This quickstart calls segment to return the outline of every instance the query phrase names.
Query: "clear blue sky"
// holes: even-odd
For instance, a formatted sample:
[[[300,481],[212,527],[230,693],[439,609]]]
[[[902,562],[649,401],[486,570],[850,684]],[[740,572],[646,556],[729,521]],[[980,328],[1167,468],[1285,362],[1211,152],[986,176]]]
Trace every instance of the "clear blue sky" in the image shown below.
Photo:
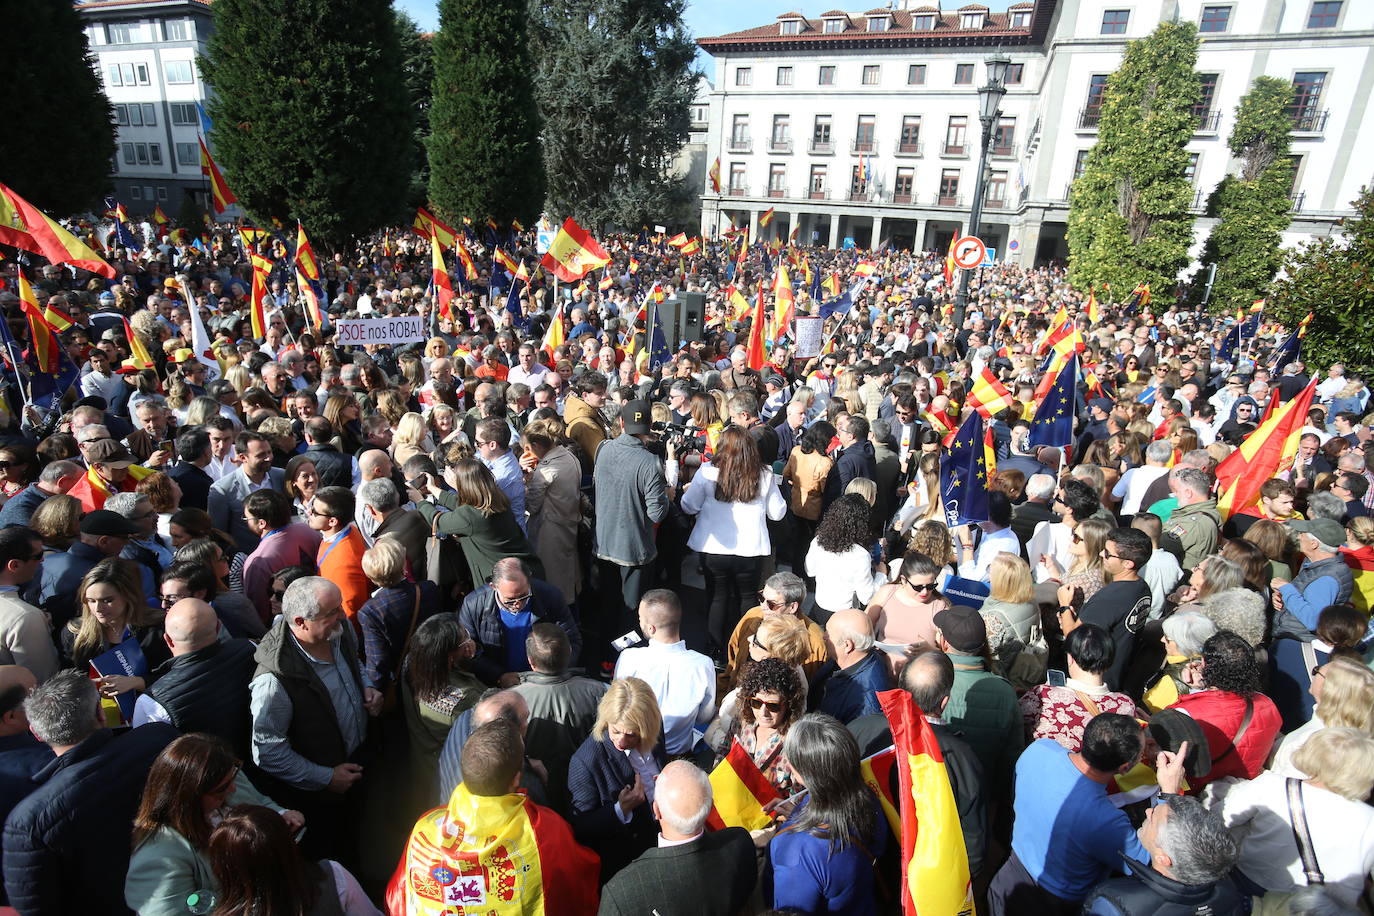
[[[685,17],[687,27],[694,37],[719,35],[772,22],[781,13],[795,11],[811,17],[836,7],[835,0],[803,2],[798,0],[688,0]],[[396,0],[396,6],[406,11],[428,32],[437,28],[437,0]],[[839,3],[839,8],[855,11],[863,11],[883,4],[873,0],[866,0],[865,4]],[[982,0],[994,11],[1003,11],[1013,0]]]

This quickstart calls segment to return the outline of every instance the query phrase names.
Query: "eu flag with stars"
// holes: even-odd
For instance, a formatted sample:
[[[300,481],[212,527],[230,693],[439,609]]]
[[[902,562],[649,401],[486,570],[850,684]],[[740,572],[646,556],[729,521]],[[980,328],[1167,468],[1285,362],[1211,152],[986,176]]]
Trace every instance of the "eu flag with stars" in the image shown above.
[[[993,469],[989,464],[983,417],[974,410],[960,427],[940,460],[940,494],[947,524],[951,527],[989,520],[988,503],[988,481]]]
[[[1076,410],[1078,369],[1078,356],[1075,351],[1064,364],[1055,381],[1037,408],[1032,421],[1028,442],[1032,446],[1044,446],[1065,447],[1073,441],[1073,428]]]

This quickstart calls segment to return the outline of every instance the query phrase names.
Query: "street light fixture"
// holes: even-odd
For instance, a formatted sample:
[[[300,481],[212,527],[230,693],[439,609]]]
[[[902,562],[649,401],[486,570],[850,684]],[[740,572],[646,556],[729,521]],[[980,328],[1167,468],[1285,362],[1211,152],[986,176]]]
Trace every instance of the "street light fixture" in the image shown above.
[[[994,128],[1000,115],[1000,104],[1006,92],[1005,79],[1011,63],[1009,58],[999,50],[985,62],[987,73],[987,83],[978,89],[979,103],[979,116],[982,128],[980,150],[969,223],[968,235],[977,235],[980,228],[984,191],[988,167],[988,156]],[[971,272],[963,269],[956,295],[953,320],[956,333],[962,328],[965,316]]]

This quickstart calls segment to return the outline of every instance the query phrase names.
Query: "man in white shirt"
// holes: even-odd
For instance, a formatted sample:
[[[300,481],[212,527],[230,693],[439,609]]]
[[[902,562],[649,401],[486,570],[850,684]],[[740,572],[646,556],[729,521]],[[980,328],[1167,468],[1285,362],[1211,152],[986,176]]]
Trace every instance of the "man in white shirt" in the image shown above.
[[[1147,489],[1161,476],[1168,473],[1168,464],[1172,456],[1172,445],[1164,439],[1149,443],[1145,450],[1145,464],[1128,470],[1115,485],[1112,492],[1113,497],[1120,501],[1120,514],[1123,518],[1132,516],[1141,510],[1141,501]]]
[[[1317,385],[1316,392],[1319,401],[1327,402],[1334,398],[1346,386],[1347,382],[1344,373],[1345,366],[1340,363],[1335,363],[1328,369],[1328,377]]]
[[[80,387],[82,395],[86,397],[98,396],[104,399],[107,405],[112,404],[124,387],[123,377],[111,373],[108,355],[103,350],[93,349],[90,354],[89,359],[91,370],[81,378]]]
[[[662,713],[666,752],[673,756],[689,754],[696,742],[694,726],[709,724],[714,714],[716,690],[715,666],[707,656],[688,649],[680,634],[682,607],[676,594],[666,589],[653,589],[642,597],[638,611],[640,628],[649,645],[624,650],[617,659],[614,678],[635,677],[642,679],[653,689]]]
[[[1010,528],[1011,516],[1011,505],[1007,496],[999,491],[991,491],[988,496],[988,520],[978,524],[982,536],[975,547],[969,533],[960,534],[956,547],[958,551],[958,573],[961,578],[987,583],[991,564],[997,553],[1006,552],[1020,556],[1020,541]]]
[[[510,369],[507,378],[508,383],[512,384],[521,383],[528,385],[532,390],[544,383],[549,371],[548,367],[536,361],[536,350],[534,344],[526,342],[520,345],[518,352],[518,364]]]

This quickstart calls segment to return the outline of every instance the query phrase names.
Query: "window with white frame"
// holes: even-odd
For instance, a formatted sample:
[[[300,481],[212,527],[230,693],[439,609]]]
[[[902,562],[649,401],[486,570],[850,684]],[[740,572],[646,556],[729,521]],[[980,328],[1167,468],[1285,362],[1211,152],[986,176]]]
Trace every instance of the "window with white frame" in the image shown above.
[[[846,28],[846,20],[839,18],[828,18],[823,21],[823,33],[828,34],[836,34],[844,32]]]
[[[868,86],[878,85],[880,81],[880,69],[879,65],[864,65],[862,72],[862,84]]]
[[[926,80],[926,64],[912,64],[908,66],[908,77],[907,81],[908,85],[924,85]]]
[[[818,85],[834,85],[836,68],[832,65],[823,65],[819,67],[818,76]]]
[[[166,41],[181,41],[188,40],[189,36],[188,22],[185,20],[180,20],[173,19],[163,21],[164,37]]]
[[[735,71],[735,86],[752,86],[752,68],[748,67],[737,67]]]
[[[175,144],[175,151],[177,163],[184,166],[193,166],[197,164],[199,160],[198,153],[198,144],[192,143],[179,142]]]
[[[914,31],[932,31],[935,27],[935,16],[932,14],[916,14],[912,20],[912,27]]]
[[[172,124],[176,126],[190,126],[199,123],[195,103],[174,103],[169,104]],[[698,120],[695,116],[693,120]]]
[[[788,19],[780,21],[780,35],[798,35],[801,31],[801,21],[796,19]]]
[[[960,14],[960,28],[965,29],[979,29],[984,28],[986,12],[979,10],[965,11]]]
[[[887,31],[890,26],[890,17],[885,16],[870,16],[867,20],[867,31],[872,32],[876,32]]]
[[[781,86],[789,86],[793,85],[793,67],[789,66],[778,66],[776,72],[776,85]]]
[[[194,82],[194,72],[190,61],[167,61],[164,66],[168,84],[189,84]]]
[[[1019,10],[1010,12],[1009,26],[1014,29],[1025,28],[1029,28],[1031,24],[1031,11],[1023,10]]]

